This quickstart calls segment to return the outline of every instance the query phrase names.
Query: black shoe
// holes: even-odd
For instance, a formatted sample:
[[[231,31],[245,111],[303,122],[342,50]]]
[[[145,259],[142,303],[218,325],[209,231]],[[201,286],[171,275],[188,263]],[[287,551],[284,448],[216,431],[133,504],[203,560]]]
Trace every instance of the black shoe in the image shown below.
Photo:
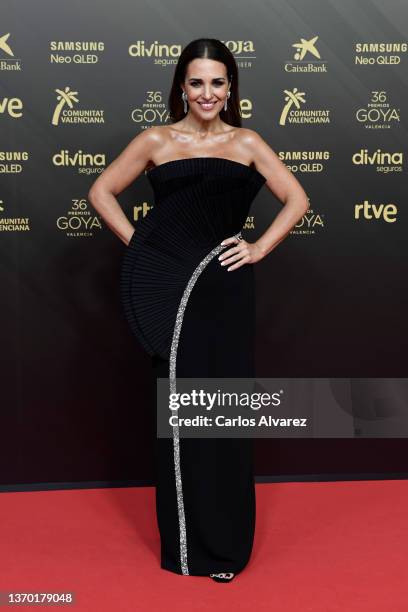
[[[231,582],[235,576],[235,574],[231,572],[226,573],[210,574],[210,576],[214,581],[221,582]]]

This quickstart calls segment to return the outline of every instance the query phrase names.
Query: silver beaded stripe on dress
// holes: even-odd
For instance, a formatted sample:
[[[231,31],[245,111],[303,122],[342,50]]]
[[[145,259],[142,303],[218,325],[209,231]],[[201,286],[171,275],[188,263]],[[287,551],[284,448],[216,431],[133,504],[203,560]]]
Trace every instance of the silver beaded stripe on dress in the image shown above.
[[[169,369],[170,393],[176,393],[176,360],[178,344],[184,313],[190,293],[198,277],[209,262],[227,246],[219,244],[204,257],[195,269],[186,286],[179,304],[173,335],[170,354]],[[180,464],[179,430],[177,424],[173,426],[173,441],[175,472],[180,538],[180,562],[183,575],[188,575],[186,527],[182,487]],[[242,240],[241,231],[236,234],[232,237]]]

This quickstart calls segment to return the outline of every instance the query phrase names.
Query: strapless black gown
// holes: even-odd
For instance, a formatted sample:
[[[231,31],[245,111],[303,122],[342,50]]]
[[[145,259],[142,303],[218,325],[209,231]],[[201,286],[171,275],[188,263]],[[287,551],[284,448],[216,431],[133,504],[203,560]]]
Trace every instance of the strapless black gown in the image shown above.
[[[138,224],[122,259],[120,288],[124,314],[139,343],[152,357],[153,391],[157,377],[169,378],[170,392],[175,390],[176,376],[183,377],[254,377],[255,298],[253,264],[246,264],[230,272],[218,261],[218,255],[230,246],[219,245],[226,238],[239,235],[244,225],[252,202],[267,179],[253,167],[224,158],[198,157],[168,161],[147,172],[154,193],[154,207]],[[180,438],[175,426],[172,438],[156,438],[156,511],[161,540],[161,568],[183,575],[205,575],[222,572],[240,572],[249,560],[253,544],[256,511],[253,466],[253,438],[216,438],[210,439]]]

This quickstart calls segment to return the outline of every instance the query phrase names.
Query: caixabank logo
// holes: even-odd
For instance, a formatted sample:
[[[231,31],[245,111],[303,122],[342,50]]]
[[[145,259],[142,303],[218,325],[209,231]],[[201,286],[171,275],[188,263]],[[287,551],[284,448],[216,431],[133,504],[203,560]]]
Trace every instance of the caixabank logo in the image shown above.
[[[327,73],[327,62],[322,59],[317,44],[319,36],[314,36],[308,39],[302,37],[291,45],[295,49],[293,59],[285,62],[284,67],[285,72],[296,73]]]
[[[314,108],[305,108],[302,106],[306,104],[306,93],[298,90],[296,86],[292,90],[284,90],[284,105],[279,120],[279,125],[284,126],[293,124],[294,125],[325,125],[330,124],[330,109]]]
[[[387,223],[393,223],[397,221],[398,208],[396,204],[391,202],[385,203],[374,203],[367,199],[362,202],[355,204],[354,209],[354,219],[360,221],[383,221]]]
[[[21,59],[16,59],[10,39],[11,32],[1,35],[0,35],[0,71],[11,72],[19,72],[22,68],[21,63]]]

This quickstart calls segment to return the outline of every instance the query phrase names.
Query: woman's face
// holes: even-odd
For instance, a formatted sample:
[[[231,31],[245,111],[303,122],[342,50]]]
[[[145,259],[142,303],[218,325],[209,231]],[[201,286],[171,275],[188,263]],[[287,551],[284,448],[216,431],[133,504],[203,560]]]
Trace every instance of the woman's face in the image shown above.
[[[228,89],[227,69],[224,63],[215,60],[200,58],[193,60],[188,64],[183,88],[187,95],[187,100],[190,111],[197,115],[201,118],[212,119],[221,111],[224,104]]]

